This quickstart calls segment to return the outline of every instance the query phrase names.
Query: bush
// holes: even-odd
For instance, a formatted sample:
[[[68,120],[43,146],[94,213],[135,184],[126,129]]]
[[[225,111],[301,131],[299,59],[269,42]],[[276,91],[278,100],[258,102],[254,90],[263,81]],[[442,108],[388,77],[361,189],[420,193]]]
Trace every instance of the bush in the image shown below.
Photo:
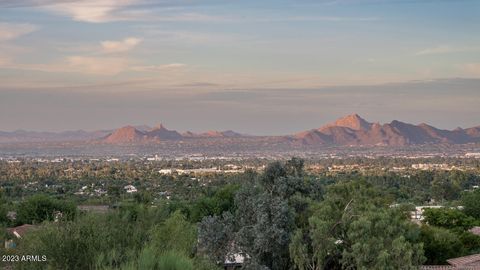
[[[61,212],[63,220],[73,220],[76,215],[76,206],[74,203],[66,201],[62,201],[49,197],[45,195],[36,195],[29,198],[18,206],[17,215],[18,225],[25,224],[38,224],[44,221],[53,221],[55,217],[55,211]]]
[[[167,252],[158,258],[158,268],[156,269],[163,270],[192,270],[194,269],[192,260],[180,253],[176,252]],[[143,268],[138,268],[141,269]]]

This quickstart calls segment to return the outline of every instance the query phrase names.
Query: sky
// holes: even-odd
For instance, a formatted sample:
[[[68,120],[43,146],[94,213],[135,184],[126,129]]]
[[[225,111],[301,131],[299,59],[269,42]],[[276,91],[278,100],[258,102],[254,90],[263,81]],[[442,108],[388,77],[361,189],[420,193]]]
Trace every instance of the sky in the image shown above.
[[[480,2],[475,0],[200,0],[0,0],[0,131],[21,129],[49,131],[110,129],[130,124],[134,125],[163,123],[169,128],[184,131],[225,130],[229,129],[252,134],[285,134],[318,127],[347,114],[356,113],[373,122],[389,122],[394,119],[417,124],[426,122],[441,128],[480,126]]]

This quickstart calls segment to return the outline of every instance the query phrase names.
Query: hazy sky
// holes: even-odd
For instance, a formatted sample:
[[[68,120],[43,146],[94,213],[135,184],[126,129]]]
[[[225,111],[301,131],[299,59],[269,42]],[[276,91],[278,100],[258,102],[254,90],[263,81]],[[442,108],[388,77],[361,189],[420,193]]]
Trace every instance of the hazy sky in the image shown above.
[[[229,129],[258,134],[278,134],[313,128],[346,114],[357,112],[369,120],[383,122],[397,119],[415,123],[426,122],[445,128],[480,126],[480,1],[468,0],[197,0],[0,0],[0,130],[26,129],[33,130],[52,130],[112,128],[129,124],[154,124],[162,121],[168,127],[180,130]]]

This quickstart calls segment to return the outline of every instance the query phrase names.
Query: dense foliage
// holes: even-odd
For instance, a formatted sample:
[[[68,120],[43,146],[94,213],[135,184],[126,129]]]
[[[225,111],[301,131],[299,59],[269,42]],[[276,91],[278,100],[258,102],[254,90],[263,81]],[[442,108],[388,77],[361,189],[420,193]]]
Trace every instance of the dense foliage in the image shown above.
[[[193,175],[157,175],[154,164],[120,163],[88,163],[83,170],[81,164],[68,162],[56,164],[9,164],[7,172],[1,172],[0,213],[0,227],[3,239],[14,239],[18,244],[17,248],[0,251],[9,254],[46,254],[47,262],[20,262],[11,265],[19,269],[206,269],[222,269],[225,261],[241,257],[245,260],[242,269],[301,270],[334,269],[415,269],[422,264],[445,264],[447,259],[480,252],[480,237],[468,232],[470,228],[479,224],[480,191],[474,188],[480,181],[477,171],[411,171],[398,174],[374,168],[363,172],[356,170],[334,173],[326,171],[307,171],[303,160],[294,158],[287,161],[270,163],[261,173],[251,169],[241,174]],[[444,208],[425,209],[423,226],[410,221],[410,212],[415,204],[432,204],[443,203]],[[3,228],[32,223],[38,226],[19,240],[4,232]],[[79,211],[77,204],[88,205],[108,204],[109,210],[105,212]],[[135,185],[139,191],[129,195],[123,188],[128,184]],[[372,164],[384,165],[390,161],[373,160]],[[69,168],[80,170],[79,175],[71,174]],[[16,219],[6,214],[16,211]],[[77,191],[91,192],[86,195]],[[27,169],[23,173],[18,168]]]

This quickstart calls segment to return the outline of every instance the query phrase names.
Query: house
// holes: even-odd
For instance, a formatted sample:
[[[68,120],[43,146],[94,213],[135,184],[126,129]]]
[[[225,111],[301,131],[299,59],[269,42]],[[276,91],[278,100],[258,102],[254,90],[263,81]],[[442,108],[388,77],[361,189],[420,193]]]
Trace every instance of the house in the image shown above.
[[[123,188],[125,189],[127,193],[133,193],[137,192],[137,188],[135,186],[131,185],[128,185]]]
[[[473,227],[468,231],[471,232],[473,234],[480,236],[480,228],[479,226],[475,226]]]
[[[231,253],[227,255],[224,262],[224,269],[227,270],[232,270],[241,269],[242,266],[245,261],[245,259],[249,257],[248,255],[241,253]]]
[[[170,169],[160,169],[159,172],[160,174],[165,175],[169,175],[173,174],[174,170]]]
[[[470,268],[468,267],[479,269],[480,267],[480,254],[473,254],[475,255],[471,255],[457,258],[449,259],[447,261],[449,264],[458,268]]]
[[[434,205],[430,206],[416,206],[414,211],[411,212],[411,219],[413,220],[417,220],[421,221],[424,219],[423,212],[425,211],[423,210],[428,208],[435,209],[443,208],[444,206],[437,205]]]
[[[450,264],[448,265],[427,265],[421,266],[420,270],[473,270],[480,269],[480,254],[474,254],[472,255],[449,259],[446,261]]]

